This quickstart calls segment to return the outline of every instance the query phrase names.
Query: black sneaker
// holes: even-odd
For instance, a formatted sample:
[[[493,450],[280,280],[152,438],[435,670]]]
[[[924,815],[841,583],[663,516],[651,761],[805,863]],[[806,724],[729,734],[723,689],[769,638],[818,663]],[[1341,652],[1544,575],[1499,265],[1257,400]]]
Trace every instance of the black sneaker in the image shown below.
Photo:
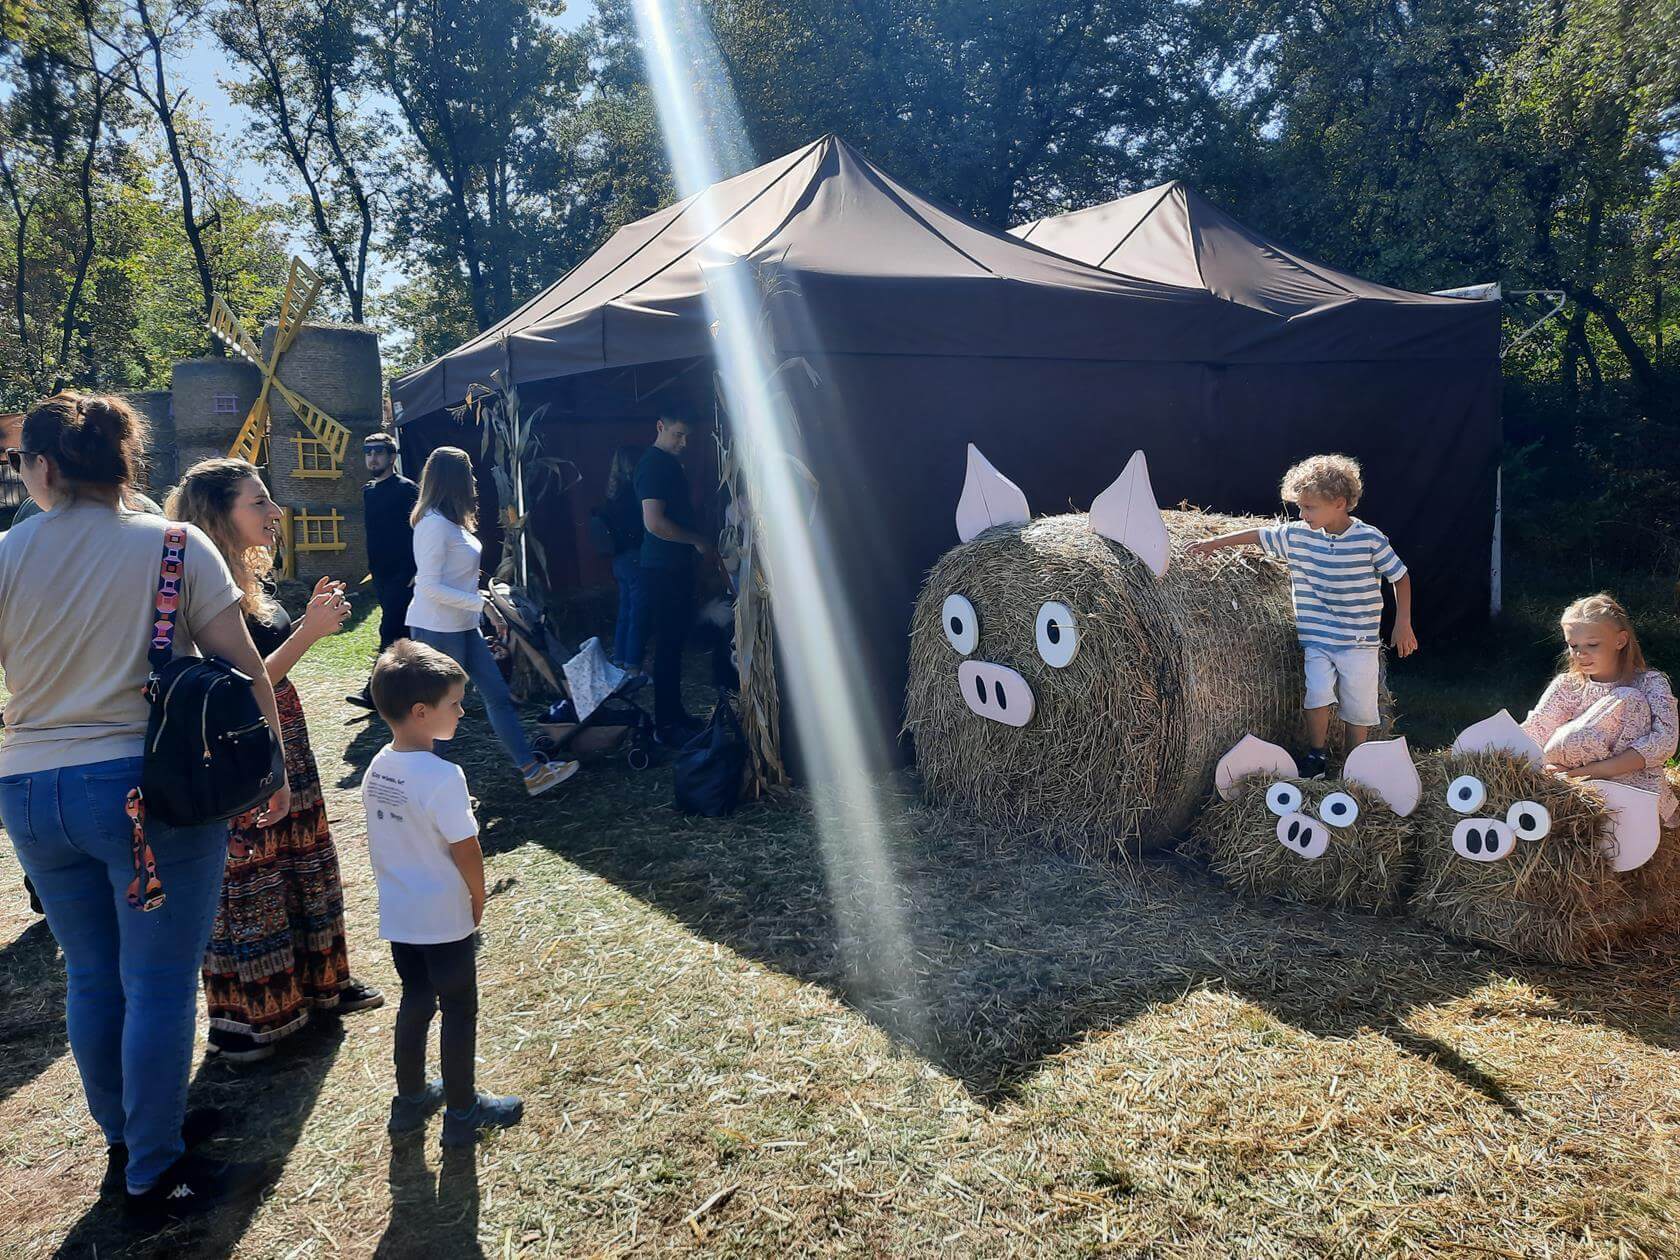
[[[157,1225],[211,1211],[233,1199],[250,1196],[260,1191],[270,1178],[271,1170],[265,1165],[211,1161],[189,1153],[172,1165],[158,1182],[142,1194],[125,1193],[125,1211],[144,1224]]]
[[[385,997],[381,991],[358,980],[352,980],[346,987],[340,990],[338,1004],[332,1009],[341,1014],[379,1008],[385,1004]]]
[[[691,717],[684,717],[657,728],[654,735],[654,741],[662,747],[681,748],[690,742],[704,729],[702,725]]]
[[[1300,763],[1300,778],[1307,780],[1321,780],[1325,778],[1327,773],[1327,755],[1324,749],[1314,749],[1305,754]]]
[[[225,1113],[217,1107],[201,1107],[188,1110],[183,1118],[182,1139],[188,1152],[210,1140],[224,1127]],[[104,1181],[107,1186],[119,1183],[126,1171],[129,1153],[125,1143],[120,1142],[107,1147],[107,1168]]]
[[[273,1043],[258,1043],[251,1035],[211,1028],[208,1035],[210,1053],[229,1063],[242,1064],[258,1062],[273,1057],[276,1051]]]
[[[348,704],[365,710],[372,711],[376,708],[369,689],[366,687],[360,692],[346,695],[345,699]]]

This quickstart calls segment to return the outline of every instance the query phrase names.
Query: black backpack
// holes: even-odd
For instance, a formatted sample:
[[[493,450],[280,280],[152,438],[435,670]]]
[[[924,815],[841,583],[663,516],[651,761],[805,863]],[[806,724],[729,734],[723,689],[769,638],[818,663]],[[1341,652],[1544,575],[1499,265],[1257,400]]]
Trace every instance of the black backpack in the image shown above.
[[[277,791],[285,775],[282,743],[259,709],[253,690],[253,680],[217,657],[173,657],[172,645],[187,536],[178,526],[166,531],[157,602],[157,616],[149,657],[152,671],[144,690],[151,705],[144,754],[141,792],[146,813],[174,826],[193,826],[232,819],[262,805]]]

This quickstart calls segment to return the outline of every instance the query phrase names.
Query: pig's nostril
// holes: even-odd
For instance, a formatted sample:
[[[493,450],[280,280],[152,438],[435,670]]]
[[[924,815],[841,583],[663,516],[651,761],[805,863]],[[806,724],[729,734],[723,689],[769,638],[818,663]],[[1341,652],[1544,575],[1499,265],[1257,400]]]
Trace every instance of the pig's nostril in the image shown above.
[[[1475,829],[1469,829],[1466,835],[1466,846],[1471,854],[1478,854],[1482,851],[1483,845],[1481,833]]]
[[[1300,830],[1300,823],[1292,821],[1289,825],[1288,832],[1288,837],[1291,842],[1295,842]]]
[[[1007,700],[1005,692],[1001,682],[994,682],[994,686],[997,705],[1000,710],[1007,710]]]
[[[976,674],[975,682],[978,700],[983,706],[987,701],[987,694],[985,680]]]

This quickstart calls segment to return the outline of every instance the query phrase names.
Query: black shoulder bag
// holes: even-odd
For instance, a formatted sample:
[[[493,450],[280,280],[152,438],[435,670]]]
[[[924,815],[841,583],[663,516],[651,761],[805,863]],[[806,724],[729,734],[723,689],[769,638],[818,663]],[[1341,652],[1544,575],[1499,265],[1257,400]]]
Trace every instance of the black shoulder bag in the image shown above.
[[[173,642],[187,539],[185,530],[173,526],[166,531],[156,599],[156,615],[149,655],[151,672],[143,691],[151,705],[138,799],[131,797],[129,813],[135,824],[135,884],[130,886],[129,901],[147,910],[163,903],[153,857],[143,838],[143,819],[149,815],[175,826],[193,826],[232,819],[262,805],[279,789],[285,774],[283,746],[256,703],[252,679],[217,657],[173,656]]]

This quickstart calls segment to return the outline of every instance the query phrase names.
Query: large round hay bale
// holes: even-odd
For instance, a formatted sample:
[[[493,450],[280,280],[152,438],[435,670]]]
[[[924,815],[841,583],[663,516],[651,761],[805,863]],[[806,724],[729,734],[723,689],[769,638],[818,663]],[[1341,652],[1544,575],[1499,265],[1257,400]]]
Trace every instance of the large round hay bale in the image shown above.
[[[1401,817],[1363,786],[1338,780],[1276,779],[1259,775],[1244,782],[1240,794],[1230,801],[1217,800],[1195,818],[1189,839],[1194,854],[1202,858],[1241,896],[1256,899],[1272,897],[1335,909],[1394,914],[1403,909],[1414,875],[1414,850],[1409,819]],[[1320,857],[1308,858],[1279,840],[1279,817],[1267,803],[1267,790],[1277,783],[1289,784],[1299,793],[1300,805],[1293,807],[1317,822],[1327,842]],[[1358,817],[1350,826],[1325,826],[1325,800],[1333,794],[1347,794],[1358,804]]]
[[[1091,530],[1085,513],[1056,516],[989,529],[941,557],[925,581],[912,621],[906,719],[930,803],[960,810],[999,833],[1054,842],[1089,855],[1160,845],[1177,835],[1209,793],[1216,761],[1246,732],[1285,746],[1297,743],[1304,682],[1285,565],[1250,548],[1188,558],[1189,543],[1267,522],[1198,512],[1166,511],[1172,560],[1158,579],[1129,550]],[[958,673],[965,659],[995,663],[1018,672],[1032,688],[1035,706],[1030,723],[1019,728],[975,715],[960,692]],[[1047,600],[1065,604],[1076,620],[1077,652],[1065,668],[1050,667],[1037,649],[1037,616]],[[944,601],[953,593],[969,599],[978,617],[978,642],[966,658],[945,637]]]
[[[1680,828],[1666,829],[1654,857],[1633,871],[1617,873],[1601,844],[1610,829],[1607,807],[1590,786],[1545,772],[1507,753],[1495,751],[1470,754],[1444,753],[1429,757],[1422,768],[1423,798],[1411,821],[1418,852],[1418,882],[1409,905],[1414,915],[1452,937],[1501,948],[1528,959],[1558,962],[1584,962],[1602,958],[1616,946],[1676,922],[1680,914]],[[1475,861],[1454,851],[1453,831],[1466,816],[1447,804],[1447,787],[1462,776],[1471,776],[1485,787],[1485,800],[1473,811],[1476,818],[1504,820],[1518,801],[1539,804],[1550,814],[1550,828],[1537,840],[1517,839],[1509,856],[1493,861]]]

